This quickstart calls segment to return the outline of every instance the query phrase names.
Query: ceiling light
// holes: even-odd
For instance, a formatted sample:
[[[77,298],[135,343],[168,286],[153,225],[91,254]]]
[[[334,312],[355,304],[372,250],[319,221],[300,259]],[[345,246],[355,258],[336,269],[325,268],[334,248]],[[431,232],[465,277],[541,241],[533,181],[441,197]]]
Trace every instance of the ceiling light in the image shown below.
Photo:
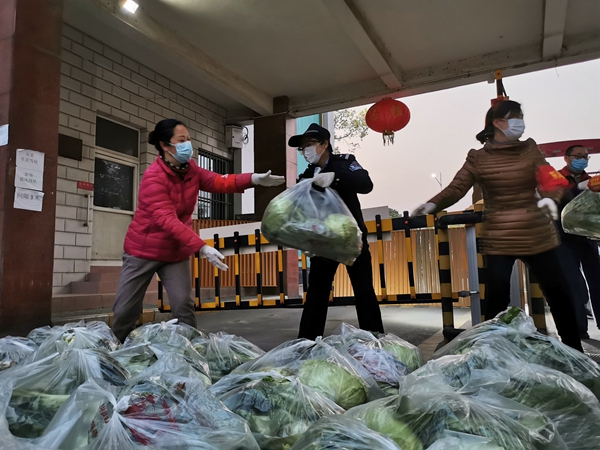
[[[134,13],[135,13],[139,6],[134,0],[126,0],[123,6],[124,9],[133,14]]]

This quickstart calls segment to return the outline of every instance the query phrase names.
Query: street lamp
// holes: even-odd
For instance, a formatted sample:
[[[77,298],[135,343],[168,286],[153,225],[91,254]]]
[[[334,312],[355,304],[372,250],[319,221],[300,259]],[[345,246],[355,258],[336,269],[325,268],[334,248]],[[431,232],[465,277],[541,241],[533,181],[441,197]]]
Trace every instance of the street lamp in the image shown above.
[[[431,174],[431,177],[435,179],[440,186],[440,190],[443,190],[442,177],[442,173],[440,172],[439,176],[439,180],[436,174],[434,173]]]

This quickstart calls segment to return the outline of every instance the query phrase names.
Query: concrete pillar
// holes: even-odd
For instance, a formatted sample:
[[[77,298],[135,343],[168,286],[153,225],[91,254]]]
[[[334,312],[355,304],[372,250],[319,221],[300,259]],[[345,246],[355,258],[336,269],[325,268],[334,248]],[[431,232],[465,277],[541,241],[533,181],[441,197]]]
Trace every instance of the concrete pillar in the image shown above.
[[[276,196],[287,188],[295,185],[297,174],[297,149],[288,147],[287,143],[289,138],[296,134],[296,120],[285,113],[288,109],[289,101],[287,97],[276,97],[274,101],[274,115],[254,119],[254,172],[261,173],[269,170],[278,175],[284,174],[286,178],[286,184],[280,187],[263,188],[259,187],[255,188],[255,220],[261,220],[268,203]],[[298,251],[284,251],[284,265],[286,294],[291,298],[299,297]]]
[[[0,125],[9,124],[9,143],[0,147],[0,335],[28,333],[32,328],[50,324],[51,312],[56,200],[60,88],[62,15],[63,0],[1,0],[0,5],[0,103]],[[43,197],[42,212],[14,208],[16,149],[29,149],[44,153]]]

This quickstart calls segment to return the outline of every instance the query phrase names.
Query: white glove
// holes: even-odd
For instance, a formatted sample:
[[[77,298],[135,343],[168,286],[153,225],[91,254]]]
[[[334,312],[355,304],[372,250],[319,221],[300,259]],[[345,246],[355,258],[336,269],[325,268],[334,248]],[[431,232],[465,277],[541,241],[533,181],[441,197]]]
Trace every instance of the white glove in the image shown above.
[[[557,205],[555,201],[549,198],[545,198],[538,201],[537,206],[544,211],[544,213],[554,220],[554,221],[558,220],[558,209]]]
[[[578,187],[579,190],[588,190],[589,188],[588,186],[589,180],[590,179],[583,181],[579,183],[577,187]]]
[[[315,185],[324,188],[330,187],[333,182],[335,178],[335,173],[333,172],[328,172],[326,173],[320,173],[313,177],[312,182]]]
[[[426,215],[432,214],[435,210],[437,206],[433,203],[429,202],[424,204],[423,204],[418,207],[412,212],[411,217],[421,216]]]
[[[224,256],[220,252],[214,248],[208,245],[204,245],[204,246],[200,248],[199,253],[201,257],[205,257],[212,265],[219,269],[223,271],[228,271],[228,266],[221,261],[224,260]]]
[[[271,169],[268,172],[260,174],[256,173],[252,174],[251,179],[252,183],[256,186],[263,186],[268,187],[279,186],[285,182],[285,177],[281,176],[271,175]]]

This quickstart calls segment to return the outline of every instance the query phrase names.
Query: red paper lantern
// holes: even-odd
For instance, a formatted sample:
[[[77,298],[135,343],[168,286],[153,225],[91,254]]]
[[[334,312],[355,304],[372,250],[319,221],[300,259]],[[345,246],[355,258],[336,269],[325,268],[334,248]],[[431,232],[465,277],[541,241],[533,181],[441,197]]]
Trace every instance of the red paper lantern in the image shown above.
[[[383,134],[384,146],[387,142],[393,144],[394,136],[394,132],[401,130],[407,125],[410,119],[410,112],[407,106],[403,103],[388,97],[379,101],[369,108],[366,114],[365,120],[370,129]]]

